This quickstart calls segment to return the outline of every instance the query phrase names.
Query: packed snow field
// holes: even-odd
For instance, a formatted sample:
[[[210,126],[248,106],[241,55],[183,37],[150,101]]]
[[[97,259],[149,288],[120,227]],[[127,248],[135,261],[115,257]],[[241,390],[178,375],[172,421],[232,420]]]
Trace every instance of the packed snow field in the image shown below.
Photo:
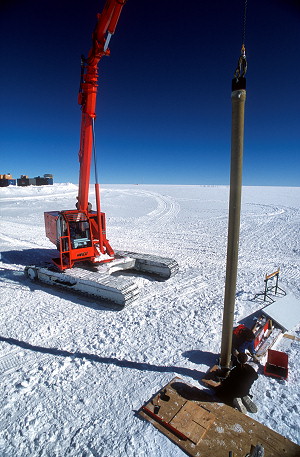
[[[148,277],[135,277],[141,289],[139,301],[121,310],[92,300],[30,281],[23,276],[24,265],[48,261],[56,251],[44,233],[43,211],[74,209],[78,187],[72,184],[56,184],[52,186],[22,188],[18,187],[0,188],[1,219],[0,372],[0,457],[106,457],[177,457],[186,455],[154,427],[137,416],[136,411],[174,377],[178,376],[204,390],[200,378],[217,359],[220,349],[226,259],[229,187],[224,186],[190,186],[110,185],[102,187],[102,209],[107,213],[107,234],[113,248],[160,255],[177,259],[180,273],[167,281],[156,281]],[[264,276],[280,267],[280,286],[300,300],[300,188],[243,187],[243,193],[235,323],[262,307],[262,302],[252,298],[264,288]],[[259,367],[259,378],[251,391],[259,410],[252,417],[300,445],[299,341],[282,339],[276,348],[289,354],[289,379],[282,381],[264,376]],[[300,337],[299,324],[288,332]]]

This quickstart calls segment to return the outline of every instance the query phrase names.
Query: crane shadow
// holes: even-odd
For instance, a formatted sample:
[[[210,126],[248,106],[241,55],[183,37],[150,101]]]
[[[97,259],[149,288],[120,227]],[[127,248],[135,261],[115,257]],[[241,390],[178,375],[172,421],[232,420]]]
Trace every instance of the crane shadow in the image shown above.
[[[63,300],[67,300],[73,303],[99,311],[112,312],[118,312],[125,308],[122,306],[99,299],[95,300],[94,298],[83,295],[81,297],[79,293],[74,291],[52,286],[47,284],[33,281],[26,277],[23,271],[17,270],[12,270],[1,266],[0,271],[0,283],[11,282],[14,290],[19,289],[29,290],[33,292],[41,290],[46,293]]]
[[[0,336],[0,341],[23,349],[32,351],[43,354],[48,354],[61,357],[69,357],[75,359],[84,359],[92,362],[110,365],[143,371],[150,371],[164,373],[168,372],[175,373],[192,378],[198,382],[203,377],[204,373],[197,370],[182,367],[170,366],[161,366],[152,364],[123,360],[113,357],[101,357],[95,354],[78,352],[72,352],[55,348],[44,347],[30,344],[30,343],[7,337]]]
[[[1,253],[1,260],[8,264],[14,264],[23,266],[32,265],[34,264],[38,266],[46,263],[50,263],[52,257],[57,257],[57,249],[32,248],[31,249],[17,250],[5,251]]]

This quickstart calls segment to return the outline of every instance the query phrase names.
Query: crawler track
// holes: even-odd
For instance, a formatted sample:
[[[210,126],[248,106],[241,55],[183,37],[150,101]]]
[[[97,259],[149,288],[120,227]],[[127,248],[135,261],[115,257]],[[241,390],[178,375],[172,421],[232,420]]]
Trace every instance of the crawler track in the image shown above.
[[[104,301],[111,302],[122,307],[129,305],[138,298],[139,290],[133,280],[125,278],[112,276],[111,273],[121,270],[129,270],[143,273],[152,274],[159,278],[167,279],[174,275],[178,272],[178,263],[173,259],[131,252],[119,251],[116,255],[116,259],[110,263],[91,269],[76,268],[70,269],[65,272],[58,271],[53,267],[25,266],[25,274],[32,280],[37,280],[47,284],[73,291],[78,293]]]

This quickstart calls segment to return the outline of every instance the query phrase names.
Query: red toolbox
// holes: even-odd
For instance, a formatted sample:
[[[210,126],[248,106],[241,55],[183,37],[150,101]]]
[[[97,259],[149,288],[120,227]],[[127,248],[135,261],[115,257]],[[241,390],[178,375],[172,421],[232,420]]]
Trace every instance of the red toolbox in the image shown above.
[[[264,368],[264,374],[268,376],[272,376],[277,377],[281,379],[285,379],[286,380],[288,376],[288,356],[286,353],[269,349],[268,354],[267,361]]]

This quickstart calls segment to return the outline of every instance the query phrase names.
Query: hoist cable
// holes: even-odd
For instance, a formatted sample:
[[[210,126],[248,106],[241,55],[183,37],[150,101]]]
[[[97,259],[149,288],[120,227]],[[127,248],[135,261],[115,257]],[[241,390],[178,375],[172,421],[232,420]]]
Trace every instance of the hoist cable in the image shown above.
[[[95,181],[97,185],[99,181],[98,180],[97,162],[96,146],[95,133],[95,120],[96,119],[92,118],[92,126],[93,144],[93,151],[94,165],[94,169]]]
[[[246,32],[246,27],[247,11],[247,0],[245,0],[244,9],[243,27],[242,42],[243,45],[245,46]]]

